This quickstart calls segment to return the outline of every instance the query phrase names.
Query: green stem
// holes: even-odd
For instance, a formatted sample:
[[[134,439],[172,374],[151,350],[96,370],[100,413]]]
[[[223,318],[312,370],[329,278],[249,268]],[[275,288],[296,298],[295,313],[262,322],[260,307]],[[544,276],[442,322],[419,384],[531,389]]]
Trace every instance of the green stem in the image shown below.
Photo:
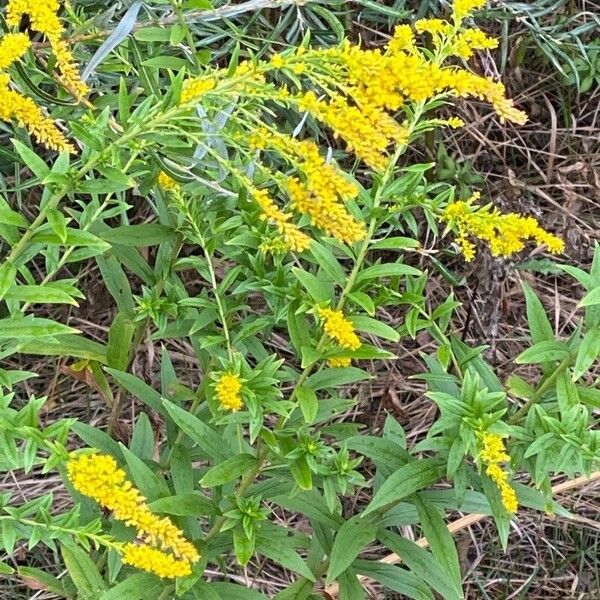
[[[555,383],[557,378],[572,364],[574,359],[573,356],[569,355],[559,364],[554,372],[547,378],[527,401],[509,420],[509,424],[517,424],[522,418],[526,416],[531,408],[538,403],[546,391]]]

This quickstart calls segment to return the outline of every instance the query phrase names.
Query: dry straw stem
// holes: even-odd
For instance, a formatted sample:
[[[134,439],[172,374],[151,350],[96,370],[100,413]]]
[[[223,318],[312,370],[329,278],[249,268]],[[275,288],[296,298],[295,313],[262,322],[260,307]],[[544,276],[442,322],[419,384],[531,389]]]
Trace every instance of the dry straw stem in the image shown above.
[[[553,495],[576,488],[582,485],[593,482],[600,479],[600,471],[596,471],[588,477],[584,476],[560,483],[552,487]],[[455,533],[483,520],[490,515],[474,513],[460,518],[446,526],[451,533]],[[401,558],[397,554],[393,553],[386,556],[378,561],[387,564],[396,564],[402,562]],[[338,598],[339,585],[335,583],[325,589],[325,594],[332,599]],[[426,538],[422,537],[415,542],[420,547],[425,548],[429,545]],[[363,576],[359,576],[360,581],[368,580],[368,577]]]

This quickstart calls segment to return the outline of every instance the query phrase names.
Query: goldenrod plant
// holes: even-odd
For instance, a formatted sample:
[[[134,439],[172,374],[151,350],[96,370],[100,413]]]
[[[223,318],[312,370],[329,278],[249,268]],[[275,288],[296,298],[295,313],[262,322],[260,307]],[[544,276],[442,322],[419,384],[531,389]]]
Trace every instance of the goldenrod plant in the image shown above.
[[[0,369],[0,467],[13,472],[59,473],[74,506],[65,512],[49,493],[17,506],[8,494],[0,497],[0,573],[34,582],[59,597],[132,600],[184,598],[259,600],[267,597],[236,575],[264,558],[293,573],[277,600],[308,599],[326,583],[339,582],[340,598],[363,599],[360,574],[410,598],[463,598],[458,555],[444,518],[451,510],[492,514],[504,545],[521,506],[548,512],[564,510],[551,498],[552,475],[589,473],[598,462],[600,443],[592,415],[600,393],[586,375],[599,354],[600,251],[590,273],[564,266],[587,290],[585,316],[569,339],[557,338],[534,291],[525,286],[532,343],[515,361],[542,367],[538,377],[500,381],[478,347],[473,349],[455,337],[450,324],[458,303],[453,292],[436,308],[426,301],[427,273],[410,264],[413,253],[422,253],[416,220],[452,254],[467,262],[482,254],[509,259],[530,246],[560,256],[565,244],[532,216],[501,212],[476,192],[461,198],[450,185],[431,180],[432,164],[419,162],[414,150],[427,135],[465,126],[455,112],[459,102],[485,103],[501,127],[519,127],[528,119],[496,78],[480,75],[467,63],[480,51],[494,51],[498,42],[471,23],[484,0],[455,0],[447,17],[398,23],[385,46],[372,49],[350,39],[326,46],[312,42],[309,30],[299,44],[258,53],[253,43],[238,43],[227,58],[212,62],[198,50],[191,15],[213,10],[206,2],[162,2],[135,3],[111,35],[93,20],[94,3],[59,4],[57,0],[9,0],[4,10],[4,33],[0,41],[0,117],[9,133],[24,186],[40,191],[34,214],[17,210],[14,185],[4,181],[0,198],[0,300],[0,356],[11,361]],[[398,342],[424,331],[435,341],[434,351],[422,354],[428,398],[439,407],[439,417],[424,437],[409,444],[400,422],[390,413],[377,436],[342,418],[358,404],[357,385],[372,378],[369,362],[401,360]],[[44,416],[45,397],[27,396],[21,382],[37,374],[6,367],[28,354],[62,358],[103,403],[106,429],[69,416],[48,424]],[[50,310],[55,303],[78,312],[85,264],[97,271],[113,308],[105,335],[92,338]],[[41,543],[60,555],[64,578],[25,565],[23,557]],[[401,556],[404,566],[380,564],[364,551],[375,540]],[[399,534],[401,525],[417,525],[430,543],[427,551]],[[145,376],[134,365],[141,348],[161,346]],[[307,526],[297,531],[282,524],[281,510],[302,514]],[[97,40],[96,71],[86,83],[79,74]],[[382,316],[392,305],[406,309],[402,325],[391,326]],[[344,504],[360,487],[367,502]],[[133,418],[131,436],[118,426],[125,418]],[[134,410],[124,411],[125,398],[132,398]],[[189,377],[178,362],[185,353]]]

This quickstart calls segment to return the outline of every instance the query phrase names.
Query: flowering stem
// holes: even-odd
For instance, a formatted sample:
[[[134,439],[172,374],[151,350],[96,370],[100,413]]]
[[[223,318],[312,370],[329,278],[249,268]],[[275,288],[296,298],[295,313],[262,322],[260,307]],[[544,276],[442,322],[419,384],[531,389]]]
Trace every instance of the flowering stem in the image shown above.
[[[546,379],[521,408],[509,419],[509,423],[512,424],[518,423],[521,419],[527,415],[532,406],[538,402],[549,388],[555,383],[557,378],[569,367],[570,367],[574,359],[572,356],[567,356],[557,367],[555,371]]]

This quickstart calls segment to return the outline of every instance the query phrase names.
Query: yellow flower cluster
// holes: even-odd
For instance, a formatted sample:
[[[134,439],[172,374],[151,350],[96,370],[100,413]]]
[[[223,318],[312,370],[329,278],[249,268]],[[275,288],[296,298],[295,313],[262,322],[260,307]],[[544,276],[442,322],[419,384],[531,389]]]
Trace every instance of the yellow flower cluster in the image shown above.
[[[15,62],[24,56],[30,47],[31,43],[28,35],[21,33],[9,33],[0,38],[0,72],[8,68]]]
[[[482,8],[485,4],[487,0],[454,0],[453,7],[453,18],[456,23],[459,24],[466,18],[470,16],[476,10]]]
[[[242,382],[240,378],[236,373],[230,372],[226,372],[221,374],[215,386],[215,390],[217,398],[222,408],[234,412],[239,411],[243,404],[241,394],[242,386]]]
[[[9,0],[6,10],[6,22],[11,27],[18,27],[23,16],[28,16],[31,29],[46,36],[54,53],[59,70],[59,79],[66,88],[78,98],[83,98],[88,91],[87,85],[80,79],[76,63],[68,45],[63,39],[64,30],[58,15],[60,5],[58,0]]]
[[[385,98],[385,90],[378,90],[364,85],[364,89],[356,89],[354,95],[356,99],[362,98],[363,103],[359,105],[353,104],[346,98],[340,95],[333,97],[330,101],[319,99],[313,91],[309,91],[295,97],[299,110],[305,111],[332,128],[335,137],[340,137],[346,142],[347,148],[372,168],[376,170],[383,170],[388,162],[386,150],[391,144],[404,145],[408,144],[408,131],[396,122],[394,118],[381,108],[378,101],[368,102],[367,97],[378,97]],[[384,104],[389,108],[389,101]]]
[[[496,484],[500,490],[502,503],[509,513],[515,513],[518,508],[518,501],[515,491],[509,483],[506,471],[501,467],[501,463],[506,462],[510,462],[510,457],[506,452],[502,436],[487,432],[481,433],[482,448],[479,457],[486,466],[486,473]]]
[[[531,239],[540,245],[545,245],[550,253],[560,253],[564,251],[564,242],[558,237],[544,230],[534,217],[525,217],[515,213],[502,214],[490,205],[484,206],[475,204],[479,197],[478,192],[466,201],[459,201],[449,204],[442,214],[442,219],[448,222],[451,228],[457,231],[457,243],[466,260],[471,261],[475,256],[476,251],[475,245],[470,238],[474,238],[487,242],[493,256],[509,256],[523,249],[527,240]]]
[[[6,74],[0,72],[0,121],[10,121],[14,119],[34,136],[38,142],[50,149],[60,151],[75,152],[75,148],[71,145],[63,134],[56,126],[53,120],[44,115],[41,108],[31,99],[14,90],[10,89],[10,77]]]
[[[359,191],[357,186],[346,179],[332,163],[327,163],[314,142],[294,138],[261,127],[250,139],[250,146],[257,149],[273,149],[289,161],[295,164],[303,176],[303,181],[296,177],[289,177],[284,180],[284,185],[292,201],[292,208],[301,213],[309,216],[313,224],[341,242],[353,243],[364,238],[365,232],[364,224],[355,220],[344,205],[345,201],[355,198]]]
[[[317,311],[319,316],[324,322],[324,329],[326,334],[337,342],[341,348],[351,350],[357,350],[361,345],[360,339],[355,332],[353,324],[346,318],[341,310],[319,307]]]
[[[301,252],[307,249],[310,245],[311,239],[300,230],[298,226],[290,222],[291,215],[281,210],[272,199],[267,190],[262,189],[258,189],[253,186],[249,185],[250,194],[261,209],[262,213],[262,218],[275,225],[288,249],[294,252]]]
[[[329,367],[334,368],[343,368],[351,366],[351,358],[345,357],[333,357],[329,358],[327,362]]]
[[[206,93],[214,89],[217,83],[215,78],[210,77],[208,78],[196,78],[186,81],[181,93],[181,103],[186,103],[198,99]]]
[[[162,577],[173,577],[189,574],[191,570],[191,565],[198,561],[199,555],[194,546],[186,540],[183,534],[168,518],[155,515],[149,508],[140,492],[127,480],[125,472],[119,468],[114,458],[108,455],[92,454],[82,454],[69,460],[67,467],[68,476],[75,489],[82,494],[94,499],[102,506],[111,511],[116,519],[123,521],[126,525],[135,527],[144,544],[140,546],[129,544],[124,547],[123,561],[154,573]]]
[[[463,32],[458,34],[454,40],[452,50],[452,54],[465,59],[471,58],[475,50],[493,49],[498,47],[498,40],[488,36],[481,30],[477,28],[468,29]]]
[[[186,561],[177,559],[171,555],[150,546],[144,544],[140,545],[130,543],[124,545],[122,552],[122,559],[124,563],[154,574],[162,578],[173,578],[186,576],[191,574],[191,570],[190,563]]]
[[[166,173],[162,171],[159,174],[157,181],[158,185],[163,189],[167,191],[180,191],[180,184]]]

